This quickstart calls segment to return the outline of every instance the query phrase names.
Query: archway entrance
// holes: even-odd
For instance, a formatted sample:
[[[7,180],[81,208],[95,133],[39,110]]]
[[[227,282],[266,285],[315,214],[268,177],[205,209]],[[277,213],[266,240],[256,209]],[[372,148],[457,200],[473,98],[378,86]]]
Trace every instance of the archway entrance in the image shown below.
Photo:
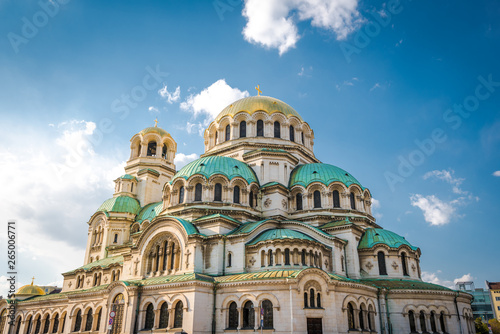
[[[111,334],[118,334],[122,333],[123,329],[122,324],[123,322],[124,304],[125,303],[123,294],[119,293],[121,294],[116,295],[111,306],[111,311],[115,311],[115,315],[113,321],[111,332]]]
[[[322,318],[307,318],[307,334],[322,334]]]

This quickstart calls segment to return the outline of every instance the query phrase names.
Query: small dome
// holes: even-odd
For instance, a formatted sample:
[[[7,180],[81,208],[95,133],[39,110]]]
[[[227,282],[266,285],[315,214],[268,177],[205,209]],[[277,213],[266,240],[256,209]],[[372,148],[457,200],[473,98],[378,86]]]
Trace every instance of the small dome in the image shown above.
[[[292,171],[289,182],[289,186],[290,188],[297,184],[305,187],[314,182],[321,182],[327,186],[333,182],[339,181],[348,187],[352,184],[358,184],[363,190],[364,188],[351,174],[340,168],[329,164],[319,163],[310,163],[312,164],[299,165]]]
[[[147,205],[141,209],[136,218],[135,221],[141,223],[145,220],[149,220],[150,221],[154,219],[155,217],[159,215],[162,210],[163,206],[163,202],[155,202],[157,203],[152,203]]]
[[[303,233],[294,230],[286,229],[281,229],[277,228],[279,229],[274,229],[268,230],[262,233],[252,240],[246,245],[254,245],[260,242],[268,240],[281,240],[285,239],[292,240],[290,239],[300,240],[317,241]]]
[[[187,180],[190,177],[197,174],[205,176],[208,180],[212,175],[221,174],[225,176],[230,180],[236,177],[241,177],[246,180],[249,184],[253,182],[259,183],[258,179],[253,170],[245,163],[232,158],[221,156],[208,156],[196,160],[190,163],[185,166],[175,174],[170,183],[172,184],[176,179],[181,177]]]
[[[15,295],[45,295],[45,293],[43,289],[36,285],[33,285],[33,283],[30,285],[25,285],[18,289]]]
[[[303,121],[302,117],[290,106],[284,102],[272,97],[264,96],[251,96],[236,101],[222,110],[216,118],[216,122],[220,121],[221,118],[227,115],[234,117],[237,113],[242,112],[246,112],[251,115],[257,111],[265,111],[270,115],[276,112],[282,113],[287,117],[296,116],[299,120]]]
[[[384,244],[392,248],[398,248],[403,245],[406,245],[415,251],[419,248],[413,246],[403,237],[395,233],[388,230],[375,228],[368,228],[365,232],[358,245],[358,249],[369,249],[373,247],[378,244]]]
[[[132,180],[136,180],[136,177],[133,176],[129,174],[125,174],[121,176],[120,175],[119,179],[125,179]]]
[[[125,196],[118,196],[107,200],[99,207],[97,211],[110,212],[115,212],[128,213],[137,214],[141,208],[139,202],[135,199],[131,197]]]
[[[157,127],[149,127],[147,128],[146,128],[139,132],[143,135],[143,136],[149,133],[154,133],[158,134],[162,137],[165,135],[170,136],[170,134],[166,131],[161,128]]]

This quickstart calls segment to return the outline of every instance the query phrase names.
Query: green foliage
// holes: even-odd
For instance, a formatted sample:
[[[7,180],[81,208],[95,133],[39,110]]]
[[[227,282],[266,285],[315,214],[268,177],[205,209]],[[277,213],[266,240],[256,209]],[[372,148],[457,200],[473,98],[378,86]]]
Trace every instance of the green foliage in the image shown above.
[[[483,320],[479,317],[475,319],[475,323],[476,333],[479,334],[488,334],[489,332],[488,328],[486,324],[481,321]]]
[[[491,319],[490,318],[489,323],[492,329],[493,334],[500,334],[500,322],[496,319]]]

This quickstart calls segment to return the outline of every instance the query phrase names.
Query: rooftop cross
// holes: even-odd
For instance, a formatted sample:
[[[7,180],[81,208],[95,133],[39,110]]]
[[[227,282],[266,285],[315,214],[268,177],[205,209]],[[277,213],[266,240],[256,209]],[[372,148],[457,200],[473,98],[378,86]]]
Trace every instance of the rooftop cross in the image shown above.
[[[35,278],[36,277],[32,277],[32,281],[31,284],[32,286]]]
[[[155,126],[156,128],[158,123],[157,119],[157,117],[154,121],[155,122]]]
[[[256,85],[258,86],[254,88],[257,90],[258,94],[259,97],[262,92],[260,89],[260,85]]]

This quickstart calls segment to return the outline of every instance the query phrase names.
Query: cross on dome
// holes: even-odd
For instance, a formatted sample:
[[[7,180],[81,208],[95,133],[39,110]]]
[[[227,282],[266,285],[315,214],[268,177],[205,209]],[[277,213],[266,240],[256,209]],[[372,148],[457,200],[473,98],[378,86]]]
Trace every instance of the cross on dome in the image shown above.
[[[256,85],[258,86],[254,88],[257,90],[258,94],[259,97],[262,92],[260,89],[260,85]]]

